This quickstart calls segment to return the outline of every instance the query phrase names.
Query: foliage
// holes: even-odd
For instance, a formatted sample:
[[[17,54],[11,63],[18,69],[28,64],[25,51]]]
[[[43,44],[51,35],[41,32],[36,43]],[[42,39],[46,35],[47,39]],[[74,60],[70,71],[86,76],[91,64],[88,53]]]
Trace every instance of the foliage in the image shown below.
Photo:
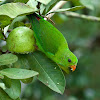
[[[100,38],[99,33],[99,28],[100,24],[96,22],[93,22],[85,20],[66,17],[65,12],[68,11],[74,11],[77,13],[81,14],[92,15],[100,17],[99,2],[99,0],[96,0],[97,3],[93,3],[96,1],[94,0],[65,0],[68,1],[62,8],[50,13],[57,13],[53,16],[52,20],[56,23],[55,27],[56,27],[60,30],[67,40],[72,51],[76,54],[79,59],[79,62],[76,71],[68,75],[64,74],[57,64],[49,59],[49,58],[39,51],[36,51],[32,53],[26,54],[22,54],[10,53],[7,48],[6,43],[6,39],[12,30],[17,27],[22,26],[31,28],[31,25],[28,20],[26,16],[27,15],[36,12],[36,13],[40,13],[45,16],[52,7],[60,0],[26,0],[0,0],[0,99],[5,100],[20,100],[21,89],[21,83],[32,83],[23,88],[25,89],[23,93],[22,92],[22,97],[21,99],[32,100],[66,100],[79,100],[95,100],[99,100],[100,93],[99,88],[100,81],[98,80],[99,78],[99,70],[100,68],[98,67],[100,63],[99,58],[100,60],[100,56],[99,50],[100,52],[99,41]],[[40,80],[43,84],[39,83]],[[56,94],[55,92],[60,93],[60,94]],[[63,94],[63,96],[59,95]],[[96,97],[94,96],[98,96],[98,98]]]

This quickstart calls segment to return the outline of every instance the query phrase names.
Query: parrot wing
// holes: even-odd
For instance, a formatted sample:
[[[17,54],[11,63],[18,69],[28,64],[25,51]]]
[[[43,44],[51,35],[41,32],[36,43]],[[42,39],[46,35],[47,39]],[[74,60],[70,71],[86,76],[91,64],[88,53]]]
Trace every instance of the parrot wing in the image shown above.
[[[58,51],[59,47],[63,45],[63,44],[67,44],[67,41],[66,40],[60,31],[55,28],[52,24],[42,18],[38,15],[34,14],[30,14],[32,15],[28,15],[29,18],[32,24],[32,27],[35,33],[35,37],[36,39],[37,45],[41,51],[46,52],[52,53],[53,55]],[[68,45],[64,45],[67,47],[68,47]]]

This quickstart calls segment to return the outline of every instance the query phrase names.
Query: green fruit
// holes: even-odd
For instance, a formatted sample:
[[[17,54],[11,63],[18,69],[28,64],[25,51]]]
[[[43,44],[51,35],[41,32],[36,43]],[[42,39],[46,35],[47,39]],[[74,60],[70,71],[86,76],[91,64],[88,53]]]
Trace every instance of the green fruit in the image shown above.
[[[9,51],[19,53],[23,53],[21,54],[32,52],[35,50],[35,46],[34,48],[35,43],[34,32],[30,29],[27,27],[21,26],[23,27],[18,27],[11,31],[7,39],[7,47]]]

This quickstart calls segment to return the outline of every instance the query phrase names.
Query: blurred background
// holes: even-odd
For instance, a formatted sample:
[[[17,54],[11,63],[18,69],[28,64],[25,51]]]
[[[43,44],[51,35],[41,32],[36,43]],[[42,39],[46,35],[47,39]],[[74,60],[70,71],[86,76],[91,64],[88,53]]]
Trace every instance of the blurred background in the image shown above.
[[[64,13],[57,13],[59,14],[55,14],[51,19],[54,21],[55,25],[54,26],[58,28],[66,38],[70,48],[75,54],[78,58],[79,60],[78,65],[76,71],[68,75],[69,74],[65,74],[66,78],[66,88],[64,94],[62,95],[59,94],[54,92],[40,82],[34,79],[33,83],[24,86],[23,91],[21,96],[22,98],[22,100],[100,100],[100,59],[100,22],[90,21],[84,19],[67,17]],[[95,1],[91,4],[94,8],[94,10],[84,9],[75,12],[77,12],[78,13],[100,17],[100,1],[98,0],[93,0]],[[71,2],[64,4],[63,8],[71,7],[74,6]]]
[[[74,54],[78,57],[79,60],[76,71],[69,74],[65,74],[66,78],[66,87],[65,91],[63,95],[56,93],[51,90],[39,81],[34,78],[33,82],[27,85],[22,83],[22,89],[21,100],[100,100],[100,58],[100,22],[85,20],[86,19],[68,17],[65,13],[57,13],[51,18],[55,24],[54,26],[59,30],[60,30],[67,40],[69,47]],[[100,17],[100,0],[93,0],[92,4],[90,5],[95,9],[91,10],[87,9],[86,8],[81,10],[76,11],[76,13],[94,16]],[[62,7],[65,8],[73,7],[75,5],[71,2],[68,2]],[[21,21],[22,19],[24,23],[26,21],[25,17],[21,17]]]

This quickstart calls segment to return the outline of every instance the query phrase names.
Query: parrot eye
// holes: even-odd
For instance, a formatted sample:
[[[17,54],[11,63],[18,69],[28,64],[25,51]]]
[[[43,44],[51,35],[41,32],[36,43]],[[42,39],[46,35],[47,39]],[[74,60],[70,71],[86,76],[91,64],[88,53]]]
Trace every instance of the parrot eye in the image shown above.
[[[71,59],[68,59],[68,62],[71,62]]]

